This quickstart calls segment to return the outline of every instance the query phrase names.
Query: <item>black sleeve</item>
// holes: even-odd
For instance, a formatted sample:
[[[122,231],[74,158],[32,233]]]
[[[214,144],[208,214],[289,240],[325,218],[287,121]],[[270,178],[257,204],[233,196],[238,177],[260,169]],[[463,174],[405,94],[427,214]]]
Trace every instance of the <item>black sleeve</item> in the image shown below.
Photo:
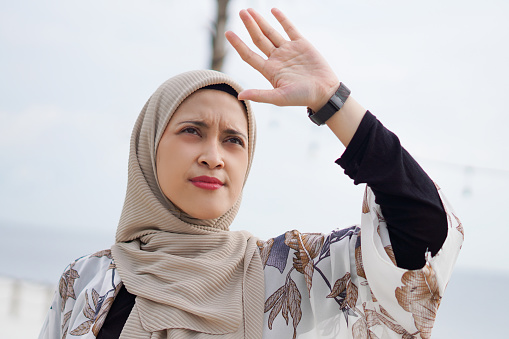
[[[441,247],[447,235],[447,222],[446,215],[435,185],[425,172],[401,145],[397,136],[382,125],[371,112],[367,111],[360,124],[354,136],[342,156],[336,162],[344,169],[346,174],[354,180],[354,184],[366,183],[373,191],[376,203],[380,205],[387,224],[389,234],[398,267],[408,269],[418,269],[424,266],[426,249],[434,256]]]

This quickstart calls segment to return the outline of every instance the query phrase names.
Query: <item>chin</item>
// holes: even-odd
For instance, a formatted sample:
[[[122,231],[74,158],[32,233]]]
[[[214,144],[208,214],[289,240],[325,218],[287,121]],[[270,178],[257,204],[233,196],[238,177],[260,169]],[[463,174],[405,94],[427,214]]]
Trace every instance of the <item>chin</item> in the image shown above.
[[[173,200],[169,199],[174,202],[172,203],[181,210],[193,218],[205,220],[210,220],[219,218],[232,208],[236,200],[230,199],[226,199],[220,196],[206,197],[206,199],[202,198],[202,197],[194,195],[185,199],[178,199],[179,197]]]
[[[185,212],[194,218],[199,219],[208,220],[212,219],[216,219],[220,217],[225,213],[228,211],[226,210],[221,210],[223,209],[217,210],[209,210],[205,211],[202,209],[198,211],[192,211],[188,212],[184,210],[184,212]]]

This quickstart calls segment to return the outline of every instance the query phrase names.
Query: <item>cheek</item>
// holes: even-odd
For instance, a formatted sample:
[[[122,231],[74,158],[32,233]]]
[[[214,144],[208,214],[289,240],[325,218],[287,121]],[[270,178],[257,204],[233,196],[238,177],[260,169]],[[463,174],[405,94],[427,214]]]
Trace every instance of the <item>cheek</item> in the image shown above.
[[[185,170],[183,166],[185,162],[181,150],[167,147],[161,147],[158,151],[156,166],[159,184],[164,194],[169,198],[169,194],[173,193],[178,187],[180,181],[179,179],[185,176]]]
[[[246,173],[248,165],[248,159],[247,154],[238,158],[236,162],[235,163],[235,170],[232,179],[235,183],[235,194],[238,196],[242,190],[244,183],[246,175]]]
[[[174,184],[171,179],[174,177],[173,173],[173,169],[171,165],[164,160],[166,160],[164,156],[159,157],[157,164],[157,174],[159,185],[165,196],[170,199],[169,194],[173,189]]]

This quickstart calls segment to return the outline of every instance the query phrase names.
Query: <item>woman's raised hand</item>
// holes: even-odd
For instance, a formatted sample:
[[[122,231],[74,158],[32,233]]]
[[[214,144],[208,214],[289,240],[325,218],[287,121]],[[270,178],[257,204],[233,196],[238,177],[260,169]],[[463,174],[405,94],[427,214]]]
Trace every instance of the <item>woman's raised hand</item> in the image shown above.
[[[252,9],[242,10],[240,16],[254,43],[265,55],[266,59],[254,52],[234,33],[230,31],[226,32],[226,37],[230,43],[236,50],[242,59],[259,72],[271,83],[274,89],[270,90],[252,89],[245,90],[239,94],[238,99],[269,103],[280,106],[307,106],[315,111],[321,108],[335,92],[339,86],[339,82],[336,76],[321,54],[303,37],[281,11],[274,8],[272,13],[282,26],[290,39],[289,42],[279,33],[258,13]]]

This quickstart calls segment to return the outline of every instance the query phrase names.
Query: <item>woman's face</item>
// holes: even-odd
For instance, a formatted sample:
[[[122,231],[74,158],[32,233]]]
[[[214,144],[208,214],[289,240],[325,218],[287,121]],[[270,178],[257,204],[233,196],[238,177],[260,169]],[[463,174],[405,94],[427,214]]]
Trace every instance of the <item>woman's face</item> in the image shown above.
[[[230,209],[237,200],[242,189],[248,165],[248,125],[244,105],[231,95],[218,90],[204,89],[195,92],[182,102],[171,118],[159,142],[156,159],[157,175],[161,189],[168,199],[179,208],[194,218],[205,219],[218,218]]]

